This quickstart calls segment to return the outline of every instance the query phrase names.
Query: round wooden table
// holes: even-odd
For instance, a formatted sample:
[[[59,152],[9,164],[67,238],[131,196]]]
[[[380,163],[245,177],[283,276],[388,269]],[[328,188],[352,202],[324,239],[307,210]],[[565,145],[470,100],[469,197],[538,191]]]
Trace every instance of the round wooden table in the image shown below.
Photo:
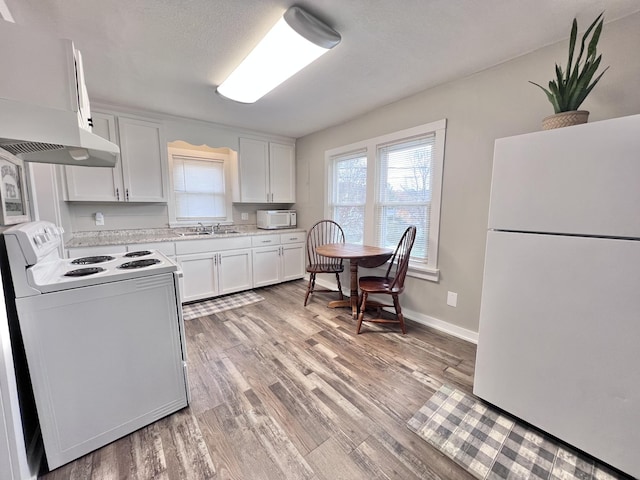
[[[393,250],[374,246],[344,243],[333,243],[331,244],[326,244],[316,247],[316,252],[321,255],[327,257],[348,259],[350,263],[350,296],[349,300],[339,300],[330,302],[328,306],[332,308],[345,307],[351,307],[353,319],[357,319],[359,309],[358,274],[358,265],[362,266],[366,268],[373,268],[384,264],[393,255]]]

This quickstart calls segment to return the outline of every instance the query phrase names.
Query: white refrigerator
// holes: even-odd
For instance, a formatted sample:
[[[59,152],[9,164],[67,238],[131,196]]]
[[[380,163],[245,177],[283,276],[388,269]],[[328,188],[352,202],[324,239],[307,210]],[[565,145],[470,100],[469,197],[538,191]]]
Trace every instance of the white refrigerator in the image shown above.
[[[640,115],[637,115],[496,140],[495,147],[474,390],[474,394],[578,448],[635,477],[640,477],[640,292]]]

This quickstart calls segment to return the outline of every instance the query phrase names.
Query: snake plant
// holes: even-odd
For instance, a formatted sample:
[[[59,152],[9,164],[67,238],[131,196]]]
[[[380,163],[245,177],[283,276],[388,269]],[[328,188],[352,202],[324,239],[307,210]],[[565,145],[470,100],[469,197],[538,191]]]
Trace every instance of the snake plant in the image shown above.
[[[543,90],[552,104],[555,112],[558,113],[577,110],[582,103],[609,67],[605,68],[592,82],[592,80],[600,64],[602,55],[597,55],[596,47],[603,27],[603,13],[601,13],[590,26],[583,35],[579,53],[574,65],[573,60],[578,28],[577,21],[574,17],[570,38],[568,61],[565,72],[557,63],[555,67],[556,78],[549,82],[548,90],[535,82],[530,82]],[[592,33],[591,38],[588,44],[586,55],[583,63],[581,63],[588,37]]]

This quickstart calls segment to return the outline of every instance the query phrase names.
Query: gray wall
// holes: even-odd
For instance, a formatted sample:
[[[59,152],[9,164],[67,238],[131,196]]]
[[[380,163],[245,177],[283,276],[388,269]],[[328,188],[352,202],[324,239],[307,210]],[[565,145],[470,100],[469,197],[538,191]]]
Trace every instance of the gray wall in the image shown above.
[[[568,40],[536,51],[466,78],[447,83],[373,111],[346,123],[298,139],[296,148],[298,175],[298,208],[301,227],[307,228],[324,216],[324,203],[326,199],[324,151],[332,148],[444,118],[448,119],[445,153],[439,253],[440,282],[436,283],[410,278],[402,302],[408,316],[448,328],[446,322],[461,334],[478,331],[478,325],[494,139],[540,130],[540,119],[553,113],[552,107],[543,93],[527,81],[545,84],[552,78],[555,62],[566,64]],[[640,45],[640,13],[605,25],[600,43],[604,65],[612,66],[581,107],[591,112],[589,122],[640,113],[640,63],[637,52]],[[447,291],[458,292],[458,306],[454,308],[446,305]]]

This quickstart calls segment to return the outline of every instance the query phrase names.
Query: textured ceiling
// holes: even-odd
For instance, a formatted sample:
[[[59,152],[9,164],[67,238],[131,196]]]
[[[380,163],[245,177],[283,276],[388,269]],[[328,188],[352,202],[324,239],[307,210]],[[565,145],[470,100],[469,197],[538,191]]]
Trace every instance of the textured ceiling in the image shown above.
[[[296,3],[323,20],[343,36],[338,46],[254,104],[237,104],[216,94],[216,88],[294,1],[279,0],[5,0],[17,24],[43,29],[59,37],[71,38],[83,54],[88,89],[91,101],[136,108],[198,119],[270,133],[299,137],[348,120],[363,113],[438,84],[479,71],[544,46],[567,38],[573,17],[577,16],[581,27],[585,27],[603,10],[608,22],[640,11],[639,0],[302,0]]]

